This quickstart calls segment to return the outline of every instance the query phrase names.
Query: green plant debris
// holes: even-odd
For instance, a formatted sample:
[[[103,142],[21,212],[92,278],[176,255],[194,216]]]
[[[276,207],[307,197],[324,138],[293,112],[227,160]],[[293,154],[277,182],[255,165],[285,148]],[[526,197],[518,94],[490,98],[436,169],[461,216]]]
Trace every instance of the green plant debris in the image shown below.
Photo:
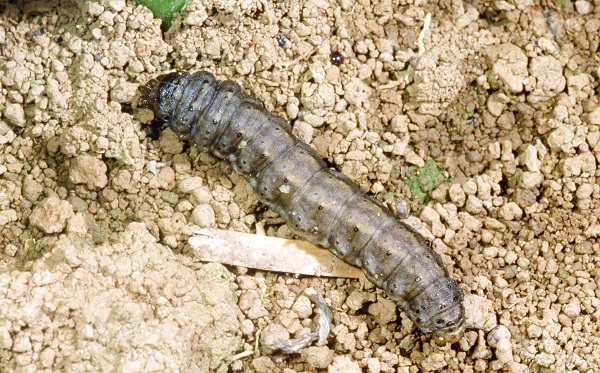
[[[433,158],[430,158],[425,161],[424,167],[419,169],[417,166],[408,167],[407,178],[404,183],[410,188],[412,195],[412,199],[417,201],[419,206],[417,212],[432,199],[429,193],[440,185],[440,184],[449,182],[449,179],[444,176],[444,172]]]
[[[137,0],[138,3],[143,5],[147,7],[151,10],[155,17],[162,20],[162,27],[163,31],[167,31],[170,26],[175,13],[180,12],[183,7],[189,0]]]
[[[570,0],[554,0],[554,2],[559,8],[563,10],[571,13],[575,10],[573,2]]]

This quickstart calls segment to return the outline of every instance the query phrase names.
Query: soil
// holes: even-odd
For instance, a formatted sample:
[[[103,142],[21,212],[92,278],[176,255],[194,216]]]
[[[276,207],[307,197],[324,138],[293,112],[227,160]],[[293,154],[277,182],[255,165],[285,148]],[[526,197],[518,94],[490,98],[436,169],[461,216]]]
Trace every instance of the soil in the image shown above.
[[[600,31],[600,0],[518,1],[309,0],[268,2],[264,0],[192,1],[164,35],[149,9],[126,0],[73,1],[48,0],[0,3],[0,371],[87,371],[412,372],[425,371],[596,372],[600,370],[600,168]],[[182,142],[169,130],[158,130],[148,109],[140,108],[138,87],[164,72],[178,69],[210,71],[220,77],[234,80],[269,109],[291,121],[295,132],[370,194],[394,208],[413,211],[408,220],[430,239],[466,295],[467,332],[459,344],[437,347],[367,281],[309,278],[197,262],[185,241],[197,226],[252,232],[265,223],[267,235],[290,237],[290,231],[274,213],[263,210],[248,184],[221,161]],[[314,313],[306,291],[322,293],[333,314],[330,340],[287,356],[262,350],[261,340],[302,336],[314,328]]]

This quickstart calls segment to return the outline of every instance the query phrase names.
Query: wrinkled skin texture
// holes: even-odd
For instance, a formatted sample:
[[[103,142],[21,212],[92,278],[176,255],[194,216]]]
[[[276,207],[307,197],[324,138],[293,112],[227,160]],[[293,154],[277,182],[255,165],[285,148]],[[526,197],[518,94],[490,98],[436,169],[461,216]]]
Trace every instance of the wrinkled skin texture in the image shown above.
[[[454,343],[462,337],[464,330],[464,316],[463,295],[456,281],[449,277],[440,257],[421,234],[395,217],[384,205],[360,192],[359,187],[342,174],[329,168],[313,149],[293,135],[289,124],[282,118],[264,109],[260,102],[242,92],[237,84],[231,81],[217,81],[211,73],[201,71],[192,75],[185,72],[175,72],[158,77],[142,89],[143,104],[154,110],[156,118],[170,123],[171,129],[185,139],[189,139],[199,147],[230,163],[233,169],[244,177],[253,187],[262,202],[281,215],[295,234],[311,243],[323,246],[348,263],[361,268],[366,277],[377,286],[385,290],[387,294],[416,324],[423,333],[431,333],[438,344]]]

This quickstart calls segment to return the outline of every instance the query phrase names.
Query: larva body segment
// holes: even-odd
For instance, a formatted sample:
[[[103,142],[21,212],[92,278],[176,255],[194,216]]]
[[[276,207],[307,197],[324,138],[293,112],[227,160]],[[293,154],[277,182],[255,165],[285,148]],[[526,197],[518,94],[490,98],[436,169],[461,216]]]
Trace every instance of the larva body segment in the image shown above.
[[[384,290],[416,324],[422,332],[433,333],[437,343],[456,342],[464,333],[464,318],[463,297],[457,282],[450,278],[438,254],[433,251],[423,236],[399,220],[383,205],[361,193],[358,187],[343,175],[329,168],[314,150],[292,134],[289,124],[282,118],[265,110],[259,102],[242,92],[236,83],[229,81],[217,81],[209,72],[199,72],[192,75],[185,72],[177,72],[158,77],[142,89],[143,102],[153,109],[157,118],[169,122],[173,131],[220,158],[228,160],[235,171],[241,174],[257,192],[261,201],[283,217],[292,231],[303,239],[326,248],[345,261],[361,268],[368,279]]]

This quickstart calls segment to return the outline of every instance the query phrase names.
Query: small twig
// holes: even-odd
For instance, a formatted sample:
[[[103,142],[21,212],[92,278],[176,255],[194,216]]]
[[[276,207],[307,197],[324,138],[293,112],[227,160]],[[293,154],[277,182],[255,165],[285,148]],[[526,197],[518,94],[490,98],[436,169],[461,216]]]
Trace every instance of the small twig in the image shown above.
[[[250,350],[246,350],[246,351],[240,353],[229,357],[226,359],[230,361],[235,361],[240,359],[254,354],[254,352]]]
[[[418,51],[418,55],[421,56],[426,52],[423,40],[425,36],[425,34],[429,29],[430,24],[431,20],[431,14],[427,13],[425,17],[423,27],[420,33],[417,41]]]

